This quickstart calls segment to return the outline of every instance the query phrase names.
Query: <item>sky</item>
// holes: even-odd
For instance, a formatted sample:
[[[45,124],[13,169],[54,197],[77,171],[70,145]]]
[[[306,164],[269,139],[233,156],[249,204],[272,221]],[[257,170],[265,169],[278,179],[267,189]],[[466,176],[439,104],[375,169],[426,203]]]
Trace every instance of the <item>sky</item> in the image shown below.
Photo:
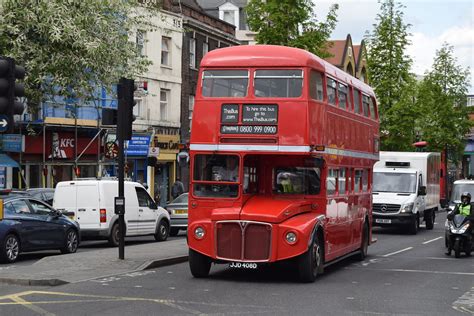
[[[411,44],[407,49],[407,53],[412,57],[413,61],[412,71],[418,75],[423,75],[426,71],[431,69],[436,52],[441,46],[444,41],[454,47],[454,55],[457,60],[457,64],[464,68],[470,67],[470,80],[469,94],[474,94],[474,0],[398,0],[404,7],[404,22],[412,25],[409,29]],[[380,11],[380,4],[375,0],[312,0],[315,4],[315,12],[319,21],[325,20],[330,4],[339,3],[337,27],[332,34],[331,39],[344,39],[350,34],[354,45],[359,44],[367,31],[372,32],[377,15]]]

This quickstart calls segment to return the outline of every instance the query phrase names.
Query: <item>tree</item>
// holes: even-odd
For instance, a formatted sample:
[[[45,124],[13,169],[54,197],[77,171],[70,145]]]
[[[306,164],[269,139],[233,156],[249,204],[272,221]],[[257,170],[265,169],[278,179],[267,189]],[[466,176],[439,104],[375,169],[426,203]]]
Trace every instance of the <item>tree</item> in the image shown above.
[[[300,48],[311,52],[323,58],[331,56],[327,51],[329,37],[336,25],[338,4],[332,5],[327,15],[325,22],[318,22],[314,10],[314,3],[310,0],[251,0],[246,8],[248,19],[248,23],[251,30],[257,32],[256,37],[256,41],[260,44],[267,44],[280,45]]]
[[[405,150],[414,140],[413,108],[413,101],[415,96],[413,86],[415,81],[414,77],[410,72],[412,61],[405,52],[406,48],[410,43],[408,39],[410,25],[403,22],[403,6],[393,0],[380,0],[381,11],[377,16],[373,31],[366,35],[368,54],[367,58],[369,73],[369,82],[373,87],[377,96],[379,108],[381,132],[382,137],[381,148],[385,150]]]
[[[468,109],[466,106],[466,96],[468,89],[469,81],[469,69],[464,69],[456,64],[456,60],[453,56],[453,47],[444,42],[441,48],[437,51],[431,71],[427,72],[423,80],[420,85],[417,100],[417,107],[419,107],[421,114],[417,121],[417,125],[423,136],[423,140],[428,141],[428,149],[434,151],[443,151],[448,144],[450,151],[454,152],[453,160],[456,160],[462,154],[464,147],[464,140],[466,135],[469,131],[472,124],[468,116]]]
[[[158,12],[158,5],[144,7],[139,0],[116,1],[112,0],[107,1],[85,0],[78,1],[50,0],[3,0],[0,9],[0,55],[13,57],[27,69],[25,81],[26,93],[30,105],[38,104],[48,98],[56,95],[87,100],[93,99],[94,90],[101,86],[111,89],[113,84],[118,82],[119,77],[133,77],[145,71],[150,63],[138,50],[134,41],[129,40],[137,30],[150,31],[154,26],[149,22],[149,16]]]

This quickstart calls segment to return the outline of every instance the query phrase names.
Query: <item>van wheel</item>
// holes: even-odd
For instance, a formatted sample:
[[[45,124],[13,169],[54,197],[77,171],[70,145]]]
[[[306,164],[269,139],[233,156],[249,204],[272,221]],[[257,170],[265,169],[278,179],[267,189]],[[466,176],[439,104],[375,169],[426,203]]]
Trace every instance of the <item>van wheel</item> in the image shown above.
[[[74,253],[77,251],[78,245],[78,233],[73,229],[71,229],[67,231],[66,235],[65,246],[60,250],[62,254]]]
[[[307,252],[301,255],[298,259],[298,269],[301,281],[307,283],[314,282],[318,274],[322,274],[324,270],[323,261],[323,248],[316,234],[315,235],[312,242]]]
[[[113,247],[118,247],[119,245],[119,241],[120,237],[119,232],[119,226],[117,221],[113,226],[108,240],[109,245]]]
[[[172,228],[174,227],[170,228],[170,230],[169,235],[173,237],[177,236],[179,232],[179,229],[177,228]]]
[[[428,230],[432,230],[434,227],[435,218],[435,214],[434,210],[427,210],[425,214],[425,218],[426,228]]]
[[[189,259],[188,259],[191,272],[192,275],[196,278],[204,278],[208,277],[210,270],[211,265],[211,261],[208,257],[201,254],[191,249],[189,249]]]
[[[154,235],[156,241],[164,241],[168,238],[169,232],[169,224],[165,220],[161,220],[158,225],[156,232]]]
[[[419,225],[419,218],[418,214],[416,214],[413,219],[409,226],[409,233],[413,235],[416,235],[418,231]]]
[[[7,235],[1,249],[0,250],[0,261],[3,262],[8,263],[12,263],[16,261],[19,255],[20,251],[20,244],[19,240],[15,235],[11,234]]]

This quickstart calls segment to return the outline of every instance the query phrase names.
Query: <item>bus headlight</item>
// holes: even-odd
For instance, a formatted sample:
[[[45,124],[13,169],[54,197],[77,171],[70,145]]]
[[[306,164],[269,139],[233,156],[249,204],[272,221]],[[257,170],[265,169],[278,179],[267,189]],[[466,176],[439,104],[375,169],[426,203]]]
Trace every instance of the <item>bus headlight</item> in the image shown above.
[[[411,203],[409,203],[402,205],[400,212],[403,213],[408,213],[412,212],[414,204],[413,202]]]
[[[290,244],[295,244],[297,240],[297,236],[296,233],[292,232],[287,232],[285,236],[285,240]]]
[[[194,230],[194,234],[195,238],[200,239],[204,238],[205,234],[205,231],[203,227],[199,226]]]

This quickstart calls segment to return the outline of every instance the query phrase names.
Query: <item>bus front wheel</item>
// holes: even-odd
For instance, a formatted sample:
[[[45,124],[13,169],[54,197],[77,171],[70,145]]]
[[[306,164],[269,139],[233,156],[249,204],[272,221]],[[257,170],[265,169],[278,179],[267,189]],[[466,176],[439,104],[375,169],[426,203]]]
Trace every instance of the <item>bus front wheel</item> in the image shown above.
[[[191,272],[192,275],[196,278],[203,278],[208,277],[210,270],[211,265],[211,261],[208,257],[201,254],[191,249],[189,249],[189,264]]]
[[[302,282],[314,282],[318,274],[322,274],[324,269],[323,262],[323,248],[321,243],[316,233],[313,238],[312,242],[307,252],[303,254],[299,257],[298,266],[299,275]]]

